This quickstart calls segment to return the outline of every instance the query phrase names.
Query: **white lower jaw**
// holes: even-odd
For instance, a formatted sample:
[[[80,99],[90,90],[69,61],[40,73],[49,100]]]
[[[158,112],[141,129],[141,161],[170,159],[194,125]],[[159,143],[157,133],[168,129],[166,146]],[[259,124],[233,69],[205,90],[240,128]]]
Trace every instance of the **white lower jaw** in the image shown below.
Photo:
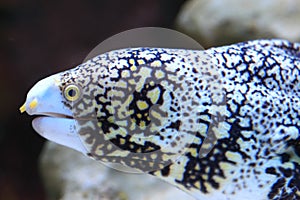
[[[79,130],[78,122],[74,119],[62,118],[52,117],[48,117],[44,116],[46,117],[38,117],[34,119],[32,123],[33,127],[35,130],[37,132],[43,137],[49,140],[62,145],[69,147],[85,154],[87,154],[88,153],[81,140],[78,134]]]

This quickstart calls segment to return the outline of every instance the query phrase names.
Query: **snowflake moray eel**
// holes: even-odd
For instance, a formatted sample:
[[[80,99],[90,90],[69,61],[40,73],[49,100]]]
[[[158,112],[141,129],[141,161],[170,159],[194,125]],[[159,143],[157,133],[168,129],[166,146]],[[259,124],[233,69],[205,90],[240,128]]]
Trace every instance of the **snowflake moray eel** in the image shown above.
[[[117,50],[101,54],[74,68],[48,77],[40,81],[29,91],[25,104],[20,108],[21,112],[27,111],[29,115],[43,115],[34,119],[33,126],[36,131],[46,138],[77,150],[94,159],[112,163],[117,163],[146,172],[167,181],[198,199],[300,199],[300,122],[299,118],[300,92],[299,74],[300,64],[300,44],[281,40],[257,40],[199,51],[191,50],[159,48],[133,48]]]

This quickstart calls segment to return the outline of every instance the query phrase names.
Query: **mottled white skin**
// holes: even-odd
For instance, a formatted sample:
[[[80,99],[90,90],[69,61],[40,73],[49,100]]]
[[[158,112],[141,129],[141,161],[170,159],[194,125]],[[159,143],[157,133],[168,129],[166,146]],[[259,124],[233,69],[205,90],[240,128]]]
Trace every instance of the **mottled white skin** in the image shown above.
[[[175,163],[170,167],[167,176],[160,169],[151,173],[176,186],[199,199],[299,199],[299,156],[296,151],[296,145],[299,145],[299,68],[299,44],[293,44],[280,40],[261,40],[206,50],[219,71],[225,72],[224,79],[224,88],[227,92],[227,108],[222,110],[224,106],[208,107],[212,113],[218,112],[232,119],[227,119],[214,128],[219,140],[233,139],[233,145],[239,145],[239,149],[233,150],[222,149],[222,144],[215,151],[217,156],[220,149],[224,151],[219,154],[224,156],[225,162],[213,154],[211,157],[201,159],[191,156],[184,156],[180,157],[181,164]],[[28,95],[25,106],[28,113],[34,115],[50,115],[50,117],[42,117],[34,120],[33,126],[41,135],[51,140],[77,150],[85,154],[101,160],[103,155],[92,151],[92,146],[86,142],[84,137],[79,137],[82,119],[77,116],[73,116],[72,112],[65,102],[60,88],[61,82],[59,76],[67,77],[84,73],[90,66],[94,68],[97,64],[106,66],[120,55],[130,54],[132,50],[111,52],[112,60],[104,60],[105,56],[99,56],[72,70],[45,79],[32,88]],[[166,50],[170,55],[181,54],[188,59],[188,52],[180,50]],[[140,49],[141,52],[161,52],[165,49]],[[225,176],[223,177],[216,172],[206,173],[205,169],[221,171]],[[30,109],[30,104],[35,98],[38,103],[36,107]],[[80,77],[83,82],[95,76],[84,76]],[[195,142],[194,145],[200,145],[204,142],[198,138],[200,142]],[[188,150],[188,154],[199,153],[192,150]],[[191,172],[190,177],[183,177],[187,172]],[[234,125],[242,130],[231,129]],[[271,78],[267,77],[270,73],[273,77],[273,83]],[[286,77],[283,73],[289,73],[290,77]],[[220,97],[216,92],[216,102]],[[240,138],[234,137],[237,131]],[[162,144],[162,141],[156,140],[157,144]],[[117,73],[112,73],[113,77],[117,77]],[[123,158],[123,154],[114,154]],[[200,106],[192,110],[202,109]],[[191,51],[191,57],[196,53]],[[228,142],[228,148],[233,147]],[[204,174],[198,174],[201,169]],[[190,63],[183,63],[188,67]],[[265,121],[263,114],[267,114]],[[252,129],[245,129],[250,125]],[[239,123],[233,124],[238,119]],[[210,94],[214,96],[214,90]],[[264,106],[264,102],[270,103]]]

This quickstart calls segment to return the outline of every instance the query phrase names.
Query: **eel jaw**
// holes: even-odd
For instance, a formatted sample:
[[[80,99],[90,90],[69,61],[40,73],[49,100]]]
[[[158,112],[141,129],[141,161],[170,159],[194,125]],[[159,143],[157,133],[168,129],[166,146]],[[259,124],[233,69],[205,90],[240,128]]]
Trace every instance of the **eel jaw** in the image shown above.
[[[20,107],[20,111],[21,113],[26,111],[29,115],[37,115],[39,116],[32,121],[32,125],[35,131],[45,138],[56,143],[69,147],[85,154],[88,154],[87,150],[84,146],[79,134],[79,130],[80,128],[77,120],[73,118],[73,114],[71,110],[65,106],[62,102],[65,101],[62,95],[59,87],[60,83],[60,74],[55,74],[40,81],[33,86],[27,95],[26,101],[23,106]]]
[[[59,117],[47,116],[36,117],[32,122],[32,125],[35,131],[45,138],[56,143],[63,145],[81,152],[86,155],[88,152],[86,148],[84,146],[81,139],[80,138],[78,133],[79,127],[77,120],[75,119]]]

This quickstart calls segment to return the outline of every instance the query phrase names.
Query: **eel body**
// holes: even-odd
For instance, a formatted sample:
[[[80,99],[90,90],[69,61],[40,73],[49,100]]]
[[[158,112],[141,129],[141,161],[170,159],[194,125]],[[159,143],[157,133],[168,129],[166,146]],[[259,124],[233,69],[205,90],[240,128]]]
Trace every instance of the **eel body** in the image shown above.
[[[197,199],[300,199],[300,82],[300,44],[281,40],[257,40],[199,51],[193,50],[158,48],[135,48],[116,50],[97,56],[74,68],[48,77],[37,83],[28,93],[26,102],[21,109],[31,115],[44,115],[33,120],[33,127],[38,133],[48,139],[75,149],[96,160],[112,163],[118,163],[156,176],[187,192]]]

